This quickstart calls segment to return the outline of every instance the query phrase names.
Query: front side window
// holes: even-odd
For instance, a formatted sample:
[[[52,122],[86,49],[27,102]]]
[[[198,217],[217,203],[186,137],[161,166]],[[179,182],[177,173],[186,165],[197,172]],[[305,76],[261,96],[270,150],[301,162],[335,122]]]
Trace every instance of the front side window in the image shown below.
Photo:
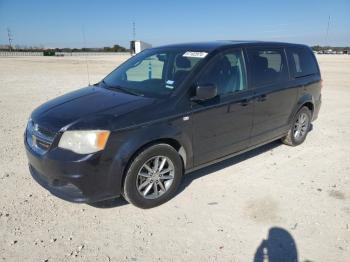
[[[252,82],[253,86],[256,87],[283,82],[288,79],[288,73],[283,49],[258,49],[254,48],[248,50],[248,56],[251,70]]]
[[[206,52],[191,50],[191,51],[180,49],[163,49],[148,49],[131,58],[116,69],[105,78],[102,82],[108,87],[127,91],[134,94],[149,96],[166,96],[171,94],[175,89],[179,87],[188,75],[195,67],[207,54]]]
[[[219,96],[229,95],[236,92],[246,90],[247,88],[246,81],[246,77],[243,56],[241,50],[235,50],[233,51],[227,51],[216,56],[214,59],[203,72],[200,76],[198,82],[199,85],[213,84],[217,87]]]
[[[316,61],[311,51],[306,48],[300,47],[301,48],[297,47],[296,48],[292,48],[288,49],[289,60],[291,60],[291,72],[294,78],[299,78],[319,73],[318,72],[318,68],[316,64]]]

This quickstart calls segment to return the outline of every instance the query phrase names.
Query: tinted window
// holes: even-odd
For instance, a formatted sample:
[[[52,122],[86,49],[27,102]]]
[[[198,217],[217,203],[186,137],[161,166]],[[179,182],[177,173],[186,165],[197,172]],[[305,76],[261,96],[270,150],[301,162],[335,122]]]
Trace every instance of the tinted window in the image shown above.
[[[170,74],[170,78],[174,80],[176,84],[177,83],[180,83],[189,73],[193,68],[202,58],[194,57],[184,57],[182,53],[175,55],[174,60],[174,65]]]
[[[104,79],[103,83],[109,88],[115,88],[117,91],[123,89],[127,91],[141,95],[152,96],[169,96],[176,88],[180,86],[185,78],[194,68],[207,54],[206,52],[191,50],[191,53],[186,50],[171,48],[163,48],[161,49],[147,49],[134,56],[121,65],[106,77]]]
[[[297,78],[300,77],[306,76],[319,73],[318,72],[318,67],[317,69],[316,61],[313,55],[309,49],[305,48],[291,48],[288,50],[289,56],[290,61],[291,59],[291,67],[292,75]]]
[[[252,76],[252,82],[254,87],[258,87],[264,85],[278,83],[284,81],[288,78],[287,68],[285,60],[284,53],[283,49],[248,49],[248,54]]]
[[[234,93],[240,91],[247,89],[246,81],[246,77],[245,73],[243,56],[241,50],[236,50],[234,51],[228,51],[217,56],[214,59],[204,71],[201,75],[198,82],[200,84],[215,84],[218,89],[218,94],[222,96]]]

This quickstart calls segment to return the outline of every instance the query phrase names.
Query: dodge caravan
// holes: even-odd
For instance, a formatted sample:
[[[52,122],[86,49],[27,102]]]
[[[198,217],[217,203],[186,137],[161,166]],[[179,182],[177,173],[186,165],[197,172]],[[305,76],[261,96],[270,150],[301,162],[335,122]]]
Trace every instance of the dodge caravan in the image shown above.
[[[322,82],[317,61],[311,49],[303,45],[283,43],[248,41],[218,41],[212,42],[169,45],[145,50],[127,60],[98,83],[67,94],[47,102],[33,111],[26,127],[24,139],[31,175],[38,183],[56,196],[69,201],[91,203],[122,196],[129,202],[140,208],[150,208],[162,204],[174,196],[184,174],[230,157],[278,139],[291,146],[302,144],[310,129],[311,122],[317,118],[321,103],[321,88]]]

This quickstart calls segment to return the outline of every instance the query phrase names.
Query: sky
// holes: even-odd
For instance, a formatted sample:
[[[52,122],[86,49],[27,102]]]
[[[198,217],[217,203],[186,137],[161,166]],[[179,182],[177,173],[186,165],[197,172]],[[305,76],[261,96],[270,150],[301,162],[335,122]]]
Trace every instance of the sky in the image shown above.
[[[164,0],[66,0],[0,0],[0,44],[8,44],[7,27],[11,30],[14,45],[21,45],[51,47],[101,47],[116,44],[129,47],[129,41],[133,39],[133,21],[136,26],[136,38],[149,43],[155,46],[172,43],[219,40],[259,40],[301,43],[312,45],[350,46],[350,0],[315,1],[311,0],[254,0],[235,1],[215,0],[174,0],[170,1]],[[327,37],[327,27],[329,16],[330,20],[329,32]]]

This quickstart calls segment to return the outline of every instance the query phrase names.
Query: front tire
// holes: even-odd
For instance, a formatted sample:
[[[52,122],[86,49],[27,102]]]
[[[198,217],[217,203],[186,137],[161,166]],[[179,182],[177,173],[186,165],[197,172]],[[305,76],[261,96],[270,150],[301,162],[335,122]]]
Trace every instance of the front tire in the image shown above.
[[[311,116],[312,118],[311,111],[306,107],[302,107],[298,112],[294,118],[290,129],[287,134],[282,140],[283,143],[292,146],[296,146],[302,144],[305,140],[308,133],[310,129],[311,121]]]
[[[138,207],[145,209],[154,207],[163,204],[174,196],[182,178],[183,172],[183,166],[181,158],[177,151],[174,148],[167,144],[157,144],[147,148],[141,152],[134,158],[129,167],[124,181],[123,192],[124,198],[130,203]]]

